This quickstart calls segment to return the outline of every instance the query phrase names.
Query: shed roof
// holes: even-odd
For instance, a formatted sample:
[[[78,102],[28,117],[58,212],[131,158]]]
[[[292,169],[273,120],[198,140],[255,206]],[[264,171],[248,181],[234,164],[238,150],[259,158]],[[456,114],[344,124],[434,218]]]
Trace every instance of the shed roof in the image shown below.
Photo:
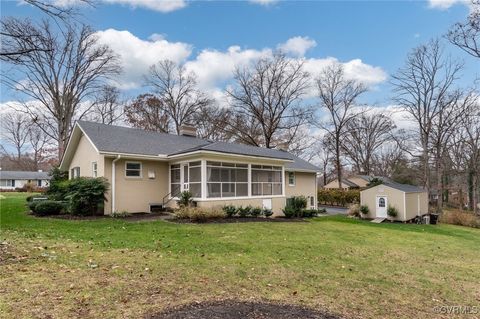
[[[416,193],[423,192],[427,191],[424,188],[417,186],[407,184],[403,184],[394,182],[389,179],[386,179],[385,181],[384,179],[383,184],[381,184],[374,187],[380,187],[383,185],[399,190],[406,193]],[[369,189],[368,187],[367,190]]]

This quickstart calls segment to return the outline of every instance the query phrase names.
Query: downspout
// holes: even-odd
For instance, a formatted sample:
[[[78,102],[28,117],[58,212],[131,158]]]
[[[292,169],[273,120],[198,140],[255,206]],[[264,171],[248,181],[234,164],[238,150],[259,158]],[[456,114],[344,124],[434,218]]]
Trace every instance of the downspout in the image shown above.
[[[122,156],[118,155],[117,156],[112,162],[112,185],[111,192],[112,190],[111,203],[111,211],[112,215],[114,213],[116,209],[115,205],[116,193],[116,163],[121,157]]]

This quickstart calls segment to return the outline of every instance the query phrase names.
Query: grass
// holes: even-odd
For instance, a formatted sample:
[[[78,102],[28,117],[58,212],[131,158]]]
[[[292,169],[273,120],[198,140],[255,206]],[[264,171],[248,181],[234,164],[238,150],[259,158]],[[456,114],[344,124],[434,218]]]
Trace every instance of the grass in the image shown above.
[[[64,318],[73,317],[96,318],[136,318],[173,306],[191,302],[218,299],[262,300],[304,305],[329,311],[351,318],[383,318],[442,317],[432,311],[435,306],[454,305],[479,306],[480,302],[480,230],[450,225],[375,224],[341,217],[320,217],[304,223],[252,223],[230,224],[175,224],[162,221],[130,222],[114,219],[83,221],[37,218],[25,214],[25,194],[7,193],[0,199],[1,225],[0,266],[0,318]]]

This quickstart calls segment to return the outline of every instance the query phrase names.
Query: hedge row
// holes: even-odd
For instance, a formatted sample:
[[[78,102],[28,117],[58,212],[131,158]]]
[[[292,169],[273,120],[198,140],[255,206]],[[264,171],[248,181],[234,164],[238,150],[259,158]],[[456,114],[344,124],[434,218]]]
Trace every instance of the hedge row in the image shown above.
[[[345,207],[353,203],[360,203],[360,190],[348,190],[326,189],[322,189],[318,191],[318,200],[319,204],[341,206]]]

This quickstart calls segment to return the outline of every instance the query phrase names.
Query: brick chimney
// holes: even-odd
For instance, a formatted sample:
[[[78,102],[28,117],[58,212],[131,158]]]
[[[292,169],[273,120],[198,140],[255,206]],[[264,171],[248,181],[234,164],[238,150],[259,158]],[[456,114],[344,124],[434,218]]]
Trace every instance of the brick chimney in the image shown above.
[[[185,124],[180,127],[180,135],[185,136],[196,137],[196,133],[197,129],[193,125],[187,124]]]

